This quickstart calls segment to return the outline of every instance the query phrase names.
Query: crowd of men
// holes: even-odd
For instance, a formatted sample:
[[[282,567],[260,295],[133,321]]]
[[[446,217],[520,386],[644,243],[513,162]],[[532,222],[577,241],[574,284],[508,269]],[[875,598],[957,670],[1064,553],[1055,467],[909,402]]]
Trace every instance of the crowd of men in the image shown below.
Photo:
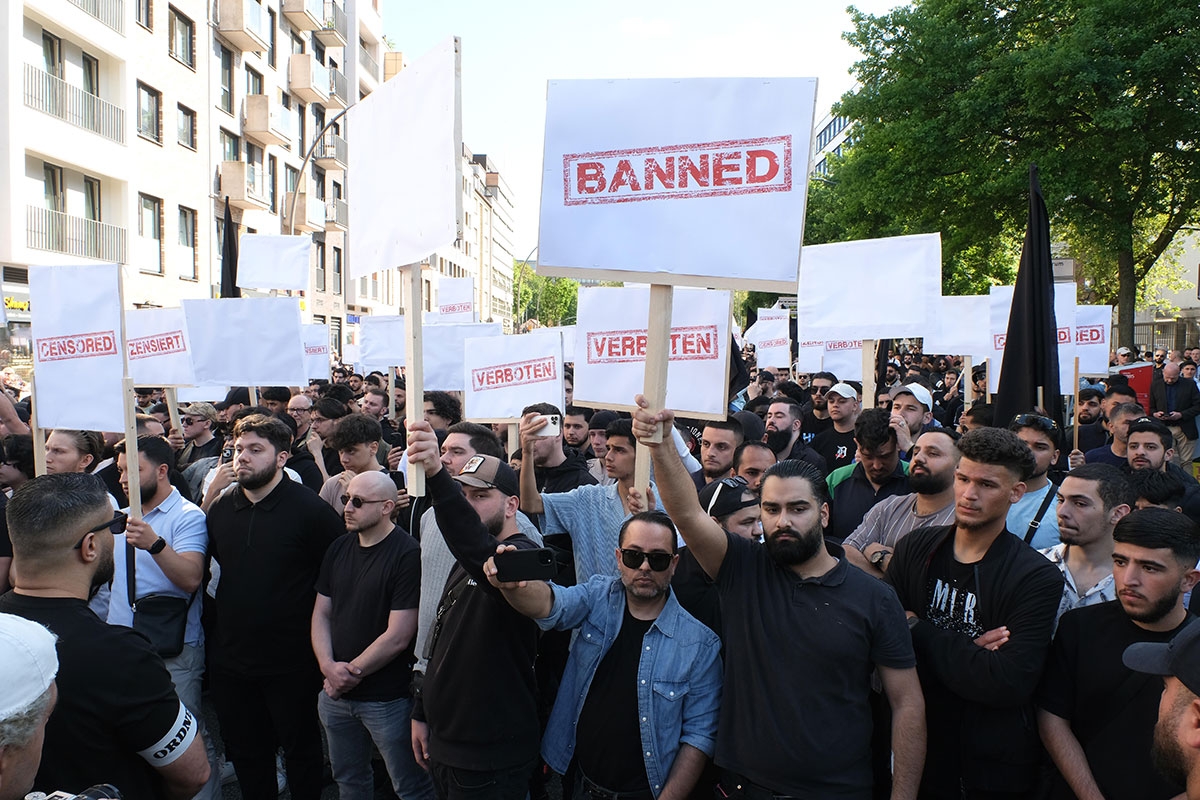
[[[552,791],[577,800],[849,798],[1200,798],[1200,632],[1188,607],[1200,560],[1200,489],[1191,466],[1200,401],[1193,362],[1164,353],[1147,399],[1116,374],[1080,392],[1075,425],[1066,429],[1037,409],[998,421],[985,399],[986,376],[973,371],[968,392],[958,359],[905,353],[888,364],[876,397],[826,371],[803,376],[759,369],[725,419],[693,421],[635,398],[633,414],[575,406],[571,394],[529,406],[514,429],[466,421],[454,393],[424,392],[423,419],[405,424],[406,388],[344,370],[304,388],[235,388],[220,402],[168,407],[159,390],[136,390],[138,436],[54,429],[45,439],[45,475],[36,476],[27,404],[0,399],[0,476],[7,508],[0,543],[0,790],[0,799],[112,783],[128,798],[214,798],[234,779],[247,800],[318,798],[331,780],[344,800],[374,797],[376,773],[404,800],[544,800]],[[653,471],[649,487],[635,486],[638,444],[646,446]],[[423,470],[425,494],[409,497],[406,475]],[[220,732],[206,730],[200,707],[210,701]],[[128,512],[131,491],[141,497],[141,518]]]

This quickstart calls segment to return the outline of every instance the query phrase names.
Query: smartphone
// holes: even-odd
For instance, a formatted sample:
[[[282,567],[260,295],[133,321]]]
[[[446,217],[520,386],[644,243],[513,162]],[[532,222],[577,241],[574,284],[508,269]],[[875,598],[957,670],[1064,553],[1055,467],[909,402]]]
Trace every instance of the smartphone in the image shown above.
[[[561,427],[559,415],[544,415],[540,418],[547,420],[547,424],[537,432],[536,436],[543,437],[551,437],[560,435]]]
[[[396,487],[397,491],[406,491],[405,475],[402,471],[396,470],[389,470],[388,472],[389,476]]]
[[[511,582],[535,580],[551,580],[557,573],[557,564],[554,551],[550,548],[517,550],[498,553],[494,556],[498,580],[502,582]]]
[[[221,453],[221,463],[228,463],[233,461],[234,449],[232,446],[226,446]]]

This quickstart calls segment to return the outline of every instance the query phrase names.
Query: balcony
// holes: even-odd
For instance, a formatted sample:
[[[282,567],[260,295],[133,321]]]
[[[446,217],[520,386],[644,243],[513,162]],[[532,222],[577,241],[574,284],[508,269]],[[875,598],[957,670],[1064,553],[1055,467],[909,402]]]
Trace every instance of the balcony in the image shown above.
[[[367,49],[360,44],[359,49],[359,64],[369,75],[375,83],[380,80],[379,73],[379,65],[375,58],[369,53]]]
[[[269,34],[266,23],[266,14],[261,4],[255,0],[219,0],[219,31],[224,38],[243,52],[266,52],[269,47]]]
[[[221,196],[228,196],[230,204],[236,208],[249,209],[265,209],[269,207],[264,172],[261,164],[250,164],[240,161],[223,161],[221,165]]]
[[[308,233],[325,230],[325,201],[304,192],[296,193],[288,192],[285,196],[285,210],[284,229],[292,233]],[[290,216],[293,206],[295,202],[295,219],[293,223]]]
[[[24,102],[27,107],[46,113],[77,127],[90,131],[119,144],[125,144],[124,113],[123,109],[77,87],[30,64],[24,64]]]
[[[311,53],[291,54],[289,62],[289,92],[303,102],[324,104],[328,103],[331,81],[328,68],[320,64]]]
[[[124,0],[70,0],[71,3],[119,34],[124,35]]]
[[[267,95],[248,95],[245,100],[245,108],[244,135],[265,146],[270,145],[289,146],[297,136],[295,115],[290,110],[283,107],[280,102]]]
[[[282,0],[282,11],[284,16],[296,31],[311,31],[321,29],[324,25],[324,0]]]
[[[89,258],[112,263],[126,263],[126,230],[122,227],[30,205],[27,209],[27,246],[33,249]]]
[[[334,133],[326,132],[317,144],[313,156],[318,166],[330,171],[344,171],[348,162],[348,146],[346,140]]]
[[[329,108],[346,108],[350,104],[348,79],[345,74],[335,68],[329,68],[330,80],[330,91],[327,106]]]
[[[318,40],[327,47],[345,47],[349,40],[348,18],[343,8],[337,3],[330,0],[326,0],[324,7],[325,12],[322,26],[316,29],[314,34]]]
[[[348,230],[348,204],[346,200],[342,199],[335,199],[325,203],[325,217],[324,230],[327,232],[344,232]]]

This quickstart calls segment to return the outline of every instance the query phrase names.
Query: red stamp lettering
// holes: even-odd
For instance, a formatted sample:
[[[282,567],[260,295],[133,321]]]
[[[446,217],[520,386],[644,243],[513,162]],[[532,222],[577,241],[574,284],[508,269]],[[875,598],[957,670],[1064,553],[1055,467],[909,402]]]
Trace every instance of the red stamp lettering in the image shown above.
[[[1081,325],[1076,328],[1076,344],[1085,345],[1090,345],[1105,344],[1107,335],[1106,326],[1102,325]]]
[[[470,312],[474,305],[470,302],[463,302],[452,304],[442,305],[438,308],[441,314],[446,314]]]
[[[144,337],[128,340],[128,351],[130,360],[135,360],[150,357],[186,352],[186,347],[183,336],[182,331],[173,331]]]
[[[536,359],[481,368],[472,370],[472,388],[477,392],[555,380],[558,376],[554,357]]]
[[[592,332],[587,333],[587,361],[592,364],[633,362],[644,361],[648,336],[646,330],[626,330],[622,331]],[[716,326],[702,326],[678,327],[671,329],[669,361],[702,360],[712,360],[720,358],[720,345]]]
[[[119,355],[115,332],[105,331],[54,337],[36,340],[36,350],[39,361],[45,362],[114,355]]]
[[[858,349],[861,350],[863,346],[862,340],[842,340],[838,341],[830,341],[826,342],[826,352],[852,350]]]

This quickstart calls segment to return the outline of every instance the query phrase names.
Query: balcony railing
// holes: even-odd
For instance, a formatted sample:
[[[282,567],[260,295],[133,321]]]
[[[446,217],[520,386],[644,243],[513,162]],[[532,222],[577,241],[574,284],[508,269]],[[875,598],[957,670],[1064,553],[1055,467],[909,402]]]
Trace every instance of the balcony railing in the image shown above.
[[[360,44],[359,51],[359,60],[360,64],[370,75],[375,81],[379,81],[379,67],[378,63],[372,55]]]
[[[348,79],[344,73],[337,69],[332,67],[329,69],[330,79],[329,106],[334,107],[346,108],[349,104],[349,90]]]
[[[25,64],[24,75],[24,97],[26,106],[44,112],[83,129],[91,131],[118,143],[125,144],[124,112],[121,108],[81,89],[30,64]]]
[[[269,45],[269,34],[266,23],[266,14],[261,4],[255,0],[219,0],[219,31],[230,43],[244,51],[259,52],[267,52]]]
[[[326,223],[325,228],[328,231],[346,230],[348,227],[348,202],[342,199],[335,199],[325,203],[325,219]]]
[[[300,31],[310,31],[322,27],[324,23],[324,0],[282,0],[281,5],[284,16],[294,28]]]
[[[124,0],[70,0],[70,2],[111,29],[123,35],[124,31]]]
[[[348,146],[346,140],[340,136],[331,132],[326,132],[317,144],[314,154],[314,158],[321,167],[328,169],[345,169],[348,159]]]
[[[327,0],[324,4],[324,24],[316,30],[315,35],[318,40],[328,47],[344,47],[349,40],[348,35],[348,20],[345,11],[338,3],[331,0]]]
[[[121,227],[31,205],[27,207],[27,246],[34,249],[90,258],[108,262],[126,263],[126,230]]]
[[[332,82],[328,68],[317,61],[314,55],[307,53],[291,54],[289,64],[289,92],[304,102],[327,104]]]

